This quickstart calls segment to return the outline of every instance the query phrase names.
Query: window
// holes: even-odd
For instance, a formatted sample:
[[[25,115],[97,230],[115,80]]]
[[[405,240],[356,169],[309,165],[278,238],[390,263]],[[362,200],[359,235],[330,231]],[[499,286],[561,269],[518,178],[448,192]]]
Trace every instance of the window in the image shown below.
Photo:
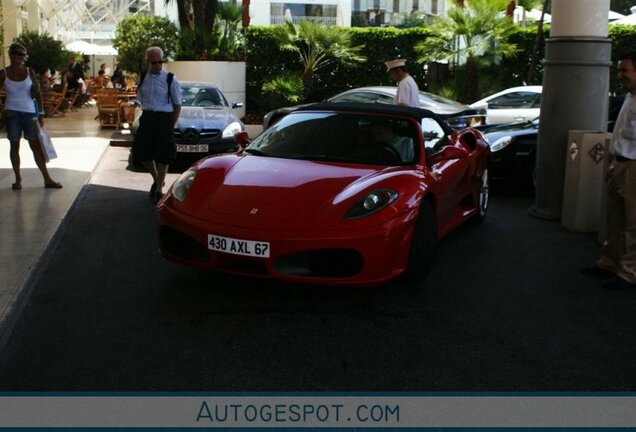
[[[491,99],[488,103],[488,109],[510,109],[533,108],[540,108],[540,94],[531,92],[513,92]]]
[[[431,118],[423,118],[421,123],[423,136],[427,153],[432,152],[430,153],[440,150],[443,145],[445,136],[444,131],[437,121]]]
[[[344,102],[367,103],[372,103],[376,102],[376,95],[371,93],[359,92],[349,93],[331,99],[330,102],[336,102],[340,103]]]
[[[413,121],[372,114],[298,111],[290,113],[251,142],[246,151],[274,157],[332,162],[337,162],[382,165],[390,166],[412,164],[416,159],[418,153],[414,143],[419,143],[417,126]]]

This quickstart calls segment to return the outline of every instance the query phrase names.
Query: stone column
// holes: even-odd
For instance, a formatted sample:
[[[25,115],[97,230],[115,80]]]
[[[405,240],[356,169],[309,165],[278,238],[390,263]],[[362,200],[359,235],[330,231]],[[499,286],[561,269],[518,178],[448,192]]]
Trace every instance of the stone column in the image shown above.
[[[607,37],[609,0],[552,0],[552,19],[550,35],[546,42],[546,52],[537,154],[537,185],[535,203],[529,212],[532,216],[546,219],[557,220],[561,218],[568,131],[573,130],[584,130],[605,131],[607,126],[608,97],[609,93],[609,69],[611,65],[611,40]]]
[[[2,0],[2,21],[4,48],[2,57],[4,61],[4,65],[9,65],[10,61],[7,49],[14,39],[17,37],[21,30],[20,19],[21,11],[12,0]]]

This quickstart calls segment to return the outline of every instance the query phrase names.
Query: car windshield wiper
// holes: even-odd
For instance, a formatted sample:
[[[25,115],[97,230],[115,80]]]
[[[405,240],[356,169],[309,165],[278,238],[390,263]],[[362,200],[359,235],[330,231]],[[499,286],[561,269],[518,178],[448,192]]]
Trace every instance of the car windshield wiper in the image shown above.
[[[271,155],[260,150],[252,148],[247,148],[243,150],[245,151],[244,152],[254,155],[268,157],[272,156]]]

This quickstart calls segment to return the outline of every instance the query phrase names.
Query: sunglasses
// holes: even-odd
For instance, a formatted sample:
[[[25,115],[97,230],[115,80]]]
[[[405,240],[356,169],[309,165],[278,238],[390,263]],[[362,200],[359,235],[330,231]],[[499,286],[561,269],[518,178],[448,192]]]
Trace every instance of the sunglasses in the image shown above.
[[[11,52],[10,54],[18,56],[22,56],[27,57],[29,56],[25,53],[21,52]]]
[[[150,64],[153,65],[161,64],[166,63],[162,60],[160,61],[151,61]]]

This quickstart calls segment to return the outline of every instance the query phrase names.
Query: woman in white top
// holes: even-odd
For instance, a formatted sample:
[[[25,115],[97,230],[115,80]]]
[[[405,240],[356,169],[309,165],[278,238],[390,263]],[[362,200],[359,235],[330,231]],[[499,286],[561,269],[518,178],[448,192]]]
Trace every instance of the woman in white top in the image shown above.
[[[11,187],[15,190],[20,190],[22,186],[20,170],[20,162],[19,147],[22,134],[28,142],[33,153],[36,164],[43,175],[45,188],[62,188],[62,184],[52,179],[47,169],[42,147],[39,143],[34,121],[37,116],[39,123],[43,127],[43,116],[42,101],[38,81],[32,69],[26,66],[27,53],[25,47],[18,43],[13,43],[9,48],[10,66],[0,71],[0,87],[6,91],[6,98],[3,110],[3,115],[6,123],[7,137],[10,143],[10,158],[16,180]]]

